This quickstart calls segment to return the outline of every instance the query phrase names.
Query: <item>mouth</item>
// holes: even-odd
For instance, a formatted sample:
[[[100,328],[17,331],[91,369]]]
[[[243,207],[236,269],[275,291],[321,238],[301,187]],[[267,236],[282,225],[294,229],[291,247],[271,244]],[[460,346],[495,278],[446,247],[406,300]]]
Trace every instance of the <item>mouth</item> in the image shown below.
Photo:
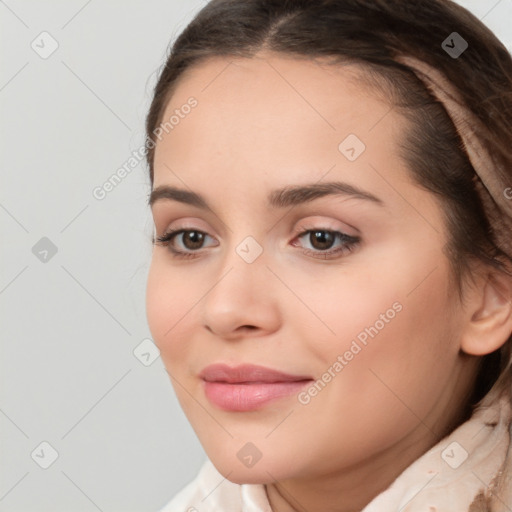
[[[314,381],[311,376],[289,374],[265,367],[253,365],[244,365],[233,367],[223,364],[215,364],[205,367],[199,376],[203,381],[205,395],[212,404],[223,410],[237,412],[242,412],[260,409],[270,402],[287,397],[297,393],[304,387]]]

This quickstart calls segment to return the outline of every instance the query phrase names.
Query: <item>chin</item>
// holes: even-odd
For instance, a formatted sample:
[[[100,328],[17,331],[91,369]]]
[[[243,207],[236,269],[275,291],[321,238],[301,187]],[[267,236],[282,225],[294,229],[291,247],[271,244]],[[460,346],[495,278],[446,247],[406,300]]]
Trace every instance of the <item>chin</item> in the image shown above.
[[[221,475],[231,482],[237,484],[267,484],[279,480],[285,479],[291,477],[288,473],[289,468],[289,464],[285,465],[287,470],[280,465],[268,461],[264,462],[262,457],[253,467],[245,467],[237,458],[235,462],[224,459],[220,461],[213,458],[209,458]]]

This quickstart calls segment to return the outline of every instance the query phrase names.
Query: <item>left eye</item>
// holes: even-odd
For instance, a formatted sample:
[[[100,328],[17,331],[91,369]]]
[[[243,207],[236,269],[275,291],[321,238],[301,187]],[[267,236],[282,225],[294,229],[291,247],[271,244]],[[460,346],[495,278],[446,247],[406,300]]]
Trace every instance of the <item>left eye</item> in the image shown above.
[[[297,236],[297,239],[301,239],[305,237],[312,247],[312,249],[306,247],[305,252],[309,254],[312,253],[322,257],[328,256],[342,252],[351,251],[360,241],[359,237],[354,237],[341,232],[318,228],[303,231],[302,233]],[[336,249],[331,249],[337,239],[340,241],[340,246]]]

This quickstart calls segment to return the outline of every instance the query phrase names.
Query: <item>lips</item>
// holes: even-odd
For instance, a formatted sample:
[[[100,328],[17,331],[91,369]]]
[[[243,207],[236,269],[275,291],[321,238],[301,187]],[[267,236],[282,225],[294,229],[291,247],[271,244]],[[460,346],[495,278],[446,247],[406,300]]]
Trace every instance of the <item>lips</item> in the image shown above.
[[[289,396],[299,391],[313,380],[311,376],[289,374],[265,367],[254,365],[244,365],[233,367],[223,364],[213,364],[203,369],[199,375],[204,382],[204,391],[207,398],[215,405],[223,410],[243,412],[258,409],[272,401]]]
[[[293,382],[312,379],[311,376],[294,375],[288,374],[262,366],[252,365],[243,365],[235,367],[230,367],[225,364],[213,364],[203,369],[199,376],[204,380],[208,382],[243,383],[266,382],[266,383],[287,382]]]

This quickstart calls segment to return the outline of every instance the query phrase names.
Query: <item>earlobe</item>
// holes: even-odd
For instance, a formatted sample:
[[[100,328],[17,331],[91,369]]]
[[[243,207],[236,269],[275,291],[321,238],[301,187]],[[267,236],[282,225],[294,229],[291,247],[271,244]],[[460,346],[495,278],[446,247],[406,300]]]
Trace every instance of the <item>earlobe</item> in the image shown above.
[[[461,349],[467,354],[481,356],[491,353],[500,348],[507,340],[512,332],[512,277],[496,271],[487,273],[487,278],[482,286],[472,291],[474,299],[471,303],[471,308],[468,312],[469,318],[461,338]]]

